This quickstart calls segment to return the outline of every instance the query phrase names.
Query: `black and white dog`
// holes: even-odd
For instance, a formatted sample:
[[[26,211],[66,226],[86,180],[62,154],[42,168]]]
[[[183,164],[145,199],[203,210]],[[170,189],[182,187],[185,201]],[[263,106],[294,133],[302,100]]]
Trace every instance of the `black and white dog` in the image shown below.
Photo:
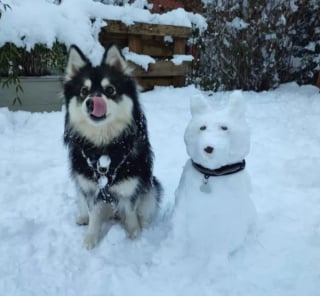
[[[66,109],[64,141],[68,148],[71,167],[71,173],[78,190],[80,215],[76,222],[81,225],[89,224],[84,240],[85,247],[89,249],[94,247],[98,242],[103,222],[115,218],[120,219],[131,239],[138,236],[143,228],[149,224],[156,215],[162,189],[161,185],[153,175],[153,155],[148,137],[146,119],[139,102],[135,81],[131,76],[126,62],[115,44],[107,49],[99,66],[94,67],[78,47],[72,45],[69,52],[64,85],[64,95],[66,103]]]

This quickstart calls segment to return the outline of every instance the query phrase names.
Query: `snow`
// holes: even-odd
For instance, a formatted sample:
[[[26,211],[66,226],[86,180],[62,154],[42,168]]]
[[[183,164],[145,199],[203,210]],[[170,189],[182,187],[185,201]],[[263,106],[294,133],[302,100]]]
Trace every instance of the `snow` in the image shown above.
[[[247,118],[251,131],[251,149],[247,160],[247,170],[251,177],[252,189],[251,197],[257,209],[257,231],[255,237],[247,241],[240,249],[225,260],[219,257],[209,262],[198,261],[196,251],[190,247],[187,257],[180,250],[188,247],[168,238],[172,224],[170,219],[175,199],[174,195],[185,163],[188,158],[183,138],[184,131],[191,117],[189,109],[189,98],[201,92],[192,86],[181,88],[159,87],[152,91],[141,94],[141,101],[147,116],[151,142],[155,153],[155,174],[163,184],[165,191],[159,217],[154,226],[143,232],[139,239],[132,241],[126,238],[124,230],[118,225],[114,225],[96,248],[90,251],[84,249],[82,242],[86,226],[77,226],[75,222],[77,211],[74,186],[70,179],[67,162],[67,152],[62,143],[64,117],[62,112],[41,113],[11,112],[4,108],[0,109],[0,141],[1,145],[0,168],[0,210],[0,287],[1,295],[19,296],[56,295],[129,295],[208,295],[301,296],[317,296],[320,288],[320,150],[320,101],[318,89],[310,85],[300,87],[291,82],[269,92],[242,92],[247,104]],[[208,97],[213,107],[220,109],[225,103],[231,92],[217,92]],[[207,232],[207,242],[214,244],[214,239],[210,234],[210,226],[201,230]],[[215,255],[208,249],[208,258]]]
[[[148,10],[140,8],[139,1],[131,5],[127,4],[122,7],[104,4],[90,0],[63,0],[60,6],[44,0],[6,0],[4,2],[10,5],[11,9],[8,9],[2,16],[0,20],[0,47],[7,42],[11,42],[20,47],[26,47],[28,51],[37,43],[42,43],[51,48],[53,43],[56,41],[66,44],[68,48],[72,44],[77,44],[90,59],[96,64],[100,62],[100,58],[103,53],[103,48],[97,40],[101,27],[109,24],[103,20],[120,20],[128,26],[138,22],[179,26],[190,27],[194,26],[201,31],[205,30],[207,25],[204,17],[199,14],[188,12],[180,8],[164,14],[153,14]]]
[[[223,166],[242,163],[249,153],[250,141],[250,134],[248,125],[245,119],[245,105],[244,100],[239,92],[233,92],[226,108],[219,110],[213,108],[203,96],[192,97],[191,110],[192,117],[187,126],[184,136],[187,152],[190,158],[184,167],[175,196],[175,202],[172,223],[172,235],[169,236],[173,244],[180,245],[179,256],[192,249],[192,254],[196,254],[197,261],[202,261],[211,267],[216,265],[215,257],[221,258],[226,257],[240,247],[254,228],[256,211],[250,196],[250,177],[245,169],[232,174],[216,176],[205,175],[194,168],[193,162],[209,170],[220,170]],[[210,235],[213,239],[208,239],[208,226],[210,226]]]
[[[148,70],[149,64],[153,64],[156,63],[156,60],[150,56],[148,55],[133,53],[135,52],[130,51],[128,47],[127,47],[122,50],[123,57],[124,56],[127,61],[130,61],[140,66],[146,71]]]
[[[314,42],[309,42],[308,45],[305,46],[305,50],[306,49],[310,51],[315,52],[316,47],[316,43]]]
[[[156,59],[155,59],[148,55],[140,54],[130,51],[128,47],[125,47],[122,51],[123,56],[124,56],[127,61],[130,61],[137,65],[141,66],[145,71],[148,71],[149,65],[149,64],[153,64],[156,63]],[[175,54],[170,61],[175,65],[181,65],[184,61],[188,61],[190,62],[194,59],[192,55]]]
[[[231,22],[227,22],[227,26],[228,25],[236,29],[236,30],[240,30],[245,29],[247,28],[249,24],[247,23],[242,19],[238,17],[235,17]]]
[[[173,58],[171,60],[172,63],[176,65],[181,65],[184,61],[188,61],[190,62],[194,59],[192,55],[181,55],[175,54],[177,55],[173,55]]]

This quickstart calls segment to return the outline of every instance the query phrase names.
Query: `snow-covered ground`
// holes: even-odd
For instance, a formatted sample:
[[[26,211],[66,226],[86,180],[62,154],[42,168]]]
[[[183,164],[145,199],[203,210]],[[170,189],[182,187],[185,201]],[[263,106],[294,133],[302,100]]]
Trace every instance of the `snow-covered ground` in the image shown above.
[[[174,194],[187,156],[183,139],[184,130],[190,118],[189,97],[200,92],[192,86],[176,89],[168,87],[159,88],[142,94],[141,98],[148,120],[151,140],[155,154],[155,173],[163,184],[165,191],[159,219],[153,228],[143,232],[141,238],[133,241],[126,238],[124,230],[115,224],[96,248],[88,252],[81,244],[85,228],[75,225],[76,208],[74,187],[69,177],[66,151],[62,144],[63,122],[63,112],[45,113],[11,112],[6,109],[0,109],[0,210],[0,294],[9,296],[48,295],[89,296],[102,295],[153,295],[250,296],[314,296],[319,295],[320,287],[320,102],[319,90],[312,86],[299,87],[292,83],[281,86],[278,90],[260,93],[244,92],[247,103],[247,116],[252,132],[251,151],[247,160],[247,169],[251,176],[253,191],[251,196],[259,214],[256,238],[249,241],[226,262],[216,268],[196,261],[191,257],[172,257],[179,249],[179,242],[172,243],[166,238],[170,228],[169,218],[174,202]],[[230,93],[221,91],[209,97],[214,106],[221,106]],[[208,240],[212,238],[208,227]],[[207,249],[208,259],[212,254]]]

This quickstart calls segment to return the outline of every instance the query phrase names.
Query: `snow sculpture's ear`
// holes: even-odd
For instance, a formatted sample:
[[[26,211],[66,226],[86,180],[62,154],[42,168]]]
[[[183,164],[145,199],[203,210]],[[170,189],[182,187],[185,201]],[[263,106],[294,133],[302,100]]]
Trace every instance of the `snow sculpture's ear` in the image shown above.
[[[231,117],[234,118],[239,119],[244,118],[246,110],[245,100],[244,100],[242,92],[239,90],[235,90],[230,96],[230,98],[228,106],[228,111]]]
[[[119,71],[126,74],[130,74],[130,71],[127,63],[116,45],[111,45],[105,52],[105,53],[101,62],[101,65],[105,64],[115,68]]]
[[[192,116],[198,115],[206,112],[210,107],[210,106],[206,99],[201,95],[196,95],[192,97],[191,98],[191,105],[190,107]]]
[[[75,77],[80,70],[82,68],[90,63],[89,61],[78,47],[74,45],[72,45],[69,51],[67,65],[65,73],[65,80],[68,81]]]

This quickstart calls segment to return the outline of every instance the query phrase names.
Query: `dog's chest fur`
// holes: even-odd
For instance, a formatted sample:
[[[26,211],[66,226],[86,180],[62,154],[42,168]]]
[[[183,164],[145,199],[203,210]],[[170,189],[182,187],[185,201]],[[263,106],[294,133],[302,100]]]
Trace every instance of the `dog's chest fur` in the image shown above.
[[[96,147],[84,139],[81,141],[75,141],[71,139],[66,140],[68,141],[71,164],[71,170],[74,175],[80,175],[94,183],[98,186],[98,180],[101,176],[97,170],[97,164],[101,156],[108,156],[111,161],[106,174],[110,186],[118,184],[125,180],[138,177],[140,183],[147,185],[151,182],[152,176],[152,159],[149,149],[149,143],[146,137],[140,136],[126,132],[124,132],[123,135],[113,140],[110,144]]]

